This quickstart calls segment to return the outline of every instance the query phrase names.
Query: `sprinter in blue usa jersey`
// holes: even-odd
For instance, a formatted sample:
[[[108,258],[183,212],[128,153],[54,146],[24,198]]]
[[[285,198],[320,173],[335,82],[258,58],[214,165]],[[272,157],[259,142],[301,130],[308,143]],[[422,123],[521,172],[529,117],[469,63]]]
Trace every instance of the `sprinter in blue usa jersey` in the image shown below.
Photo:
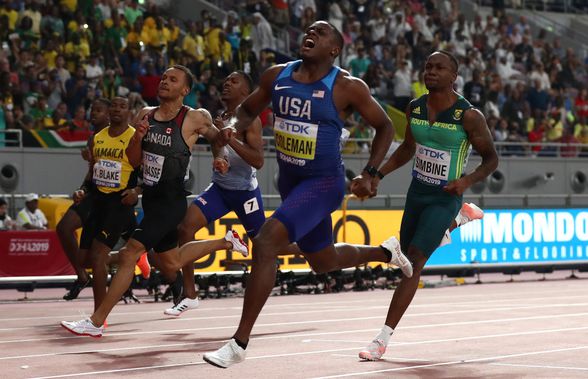
[[[271,67],[262,75],[259,86],[237,109],[235,119],[222,130],[226,139],[235,131],[245,131],[271,100],[275,117],[274,129],[279,171],[278,187],[283,203],[263,225],[253,242],[253,260],[251,274],[247,283],[242,314],[238,329],[231,340],[218,350],[204,354],[204,361],[224,369],[245,359],[245,352],[252,328],[275,283],[276,275],[276,257],[291,243],[296,242],[313,270],[320,273],[356,266],[372,261],[390,262],[400,267],[406,276],[412,276],[412,265],[400,250],[399,242],[393,236],[380,246],[333,244],[331,213],[339,207],[345,192],[344,168],[340,152],[340,138],[344,120],[355,110],[376,130],[369,159],[363,172],[353,180],[351,189],[359,198],[373,195],[372,178],[379,174],[375,167],[379,167],[391,142],[393,131],[390,119],[372,96],[368,85],[333,64],[343,46],[343,39],[339,31],[327,21],[317,21],[306,30],[300,52],[301,60]]]

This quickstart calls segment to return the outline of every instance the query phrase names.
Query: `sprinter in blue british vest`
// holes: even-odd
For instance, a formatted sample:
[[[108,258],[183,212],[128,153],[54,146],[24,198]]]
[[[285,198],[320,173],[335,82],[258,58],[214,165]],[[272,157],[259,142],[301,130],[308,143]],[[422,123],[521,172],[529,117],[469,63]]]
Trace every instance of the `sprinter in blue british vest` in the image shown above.
[[[245,359],[245,352],[252,328],[275,283],[276,275],[276,257],[291,243],[296,242],[313,270],[318,273],[322,273],[363,264],[371,261],[390,262],[400,267],[406,276],[412,276],[412,265],[399,249],[389,247],[399,245],[392,237],[380,246],[364,246],[333,243],[331,213],[339,207],[345,192],[344,168],[340,152],[340,138],[344,120],[351,112],[356,111],[376,130],[368,163],[362,173],[353,180],[351,188],[358,197],[373,195],[372,178],[379,174],[376,168],[380,165],[391,142],[393,129],[390,119],[371,95],[368,85],[333,64],[343,46],[342,34],[332,25],[324,21],[316,21],[306,30],[300,50],[301,60],[271,67],[262,75],[259,86],[237,109],[235,119],[221,131],[227,139],[233,132],[246,130],[271,100],[275,117],[274,130],[280,174],[278,184],[283,203],[264,224],[254,239],[252,271],[247,283],[242,314],[237,332],[229,342],[216,351],[204,354],[204,361],[224,369]]]

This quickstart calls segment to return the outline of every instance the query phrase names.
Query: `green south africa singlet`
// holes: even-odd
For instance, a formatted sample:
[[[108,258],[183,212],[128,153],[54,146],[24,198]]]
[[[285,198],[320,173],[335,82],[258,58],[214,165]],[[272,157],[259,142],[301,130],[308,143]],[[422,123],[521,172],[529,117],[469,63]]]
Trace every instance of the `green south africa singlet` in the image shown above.
[[[416,142],[416,149],[412,172],[412,176],[421,183],[436,186],[443,186],[453,180],[460,178],[468,156],[469,142],[468,137],[463,127],[464,112],[474,107],[460,95],[452,107],[439,113],[434,124],[430,125],[428,119],[427,94],[410,103],[410,128]]]

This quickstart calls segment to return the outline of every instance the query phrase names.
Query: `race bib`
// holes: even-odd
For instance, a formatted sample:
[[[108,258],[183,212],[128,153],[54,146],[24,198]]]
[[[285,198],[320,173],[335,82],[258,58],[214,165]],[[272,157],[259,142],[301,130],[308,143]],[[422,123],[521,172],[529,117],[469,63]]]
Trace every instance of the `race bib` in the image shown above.
[[[161,178],[165,157],[160,155],[144,151],[143,152],[143,183],[149,186],[153,186],[157,184]]]
[[[121,185],[122,163],[118,161],[114,161],[105,159],[100,159],[94,164],[93,169],[93,182],[98,186],[102,187],[115,188],[119,188]]]
[[[306,160],[313,160],[315,156],[318,128],[318,124],[305,123],[276,117],[274,124],[274,129],[276,148],[282,155]]]
[[[246,214],[250,214],[254,212],[259,210],[259,204],[257,200],[258,199],[254,197],[254,198],[247,200],[243,205],[245,213]]]
[[[434,185],[446,185],[448,181],[451,161],[451,152],[432,148],[417,144],[416,145],[416,152],[414,162],[412,175],[422,182]]]

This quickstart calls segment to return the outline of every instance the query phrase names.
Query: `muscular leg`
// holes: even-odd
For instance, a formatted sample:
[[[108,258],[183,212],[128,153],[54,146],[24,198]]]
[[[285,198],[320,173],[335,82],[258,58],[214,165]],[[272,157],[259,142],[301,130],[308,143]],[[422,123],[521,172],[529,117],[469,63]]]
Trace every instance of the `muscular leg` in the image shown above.
[[[200,208],[194,204],[190,204],[190,205],[182,222],[178,228],[178,232],[179,246],[184,246],[185,244],[194,240],[194,236],[196,232],[207,225],[208,223]],[[194,263],[193,262],[188,262],[182,266],[183,280],[184,295],[191,299],[195,299],[197,296],[194,280]]]
[[[385,324],[393,329],[396,327],[412,300],[417,290],[422,270],[428,260],[419,249],[410,244],[407,255],[413,264],[413,274],[411,278],[403,277],[400,283],[394,292],[387,315]]]
[[[90,318],[93,324],[97,326],[103,325],[108,315],[128,288],[131,283],[134,273],[135,265],[139,257],[145,250],[145,246],[135,239],[131,238],[119,252],[119,267],[111,282],[109,289],[104,299],[98,308]]]
[[[317,252],[303,254],[311,267],[317,273],[324,273],[345,268],[353,267],[375,261],[380,262],[387,262],[391,259],[380,246],[353,245],[344,243],[339,243],[327,247]]]
[[[214,251],[232,248],[232,243],[227,241],[223,238],[219,239],[209,240],[193,241],[183,245],[181,248],[175,248],[159,254],[161,264],[160,268],[166,277],[173,275],[181,268],[189,264],[193,264],[194,261],[209,254]],[[192,288],[194,286],[193,275],[193,270],[190,274]]]
[[[111,249],[106,245],[95,239],[92,243],[89,253],[92,262],[93,278],[92,285],[94,297],[94,311],[96,311],[105,298],[107,283],[107,274],[108,276],[107,268],[108,254]]]
[[[275,283],[276,277],[276,258],[279,252],[284,251],[288,245],[288,232],[285,226],[279,220],[272,218],[267,220],[253,241],[253,249],[251,273],[248,279],[245,292],[243,309],[238,329],[234,335],[236,339],[245,343],[248,342],[253,326],[271,291]]]
[[[78,282],[85,282],[88,280],[88,276],[83,266],[83,263],[86,256],[81,254],[86,250],[78,250],[78,242],[76,238],[75,231],[83,226],[80,217],[74,210],[68,209],[64,216],[57,225],[56,230],[57,233],[62,246],[65,253],[76,273]]]

